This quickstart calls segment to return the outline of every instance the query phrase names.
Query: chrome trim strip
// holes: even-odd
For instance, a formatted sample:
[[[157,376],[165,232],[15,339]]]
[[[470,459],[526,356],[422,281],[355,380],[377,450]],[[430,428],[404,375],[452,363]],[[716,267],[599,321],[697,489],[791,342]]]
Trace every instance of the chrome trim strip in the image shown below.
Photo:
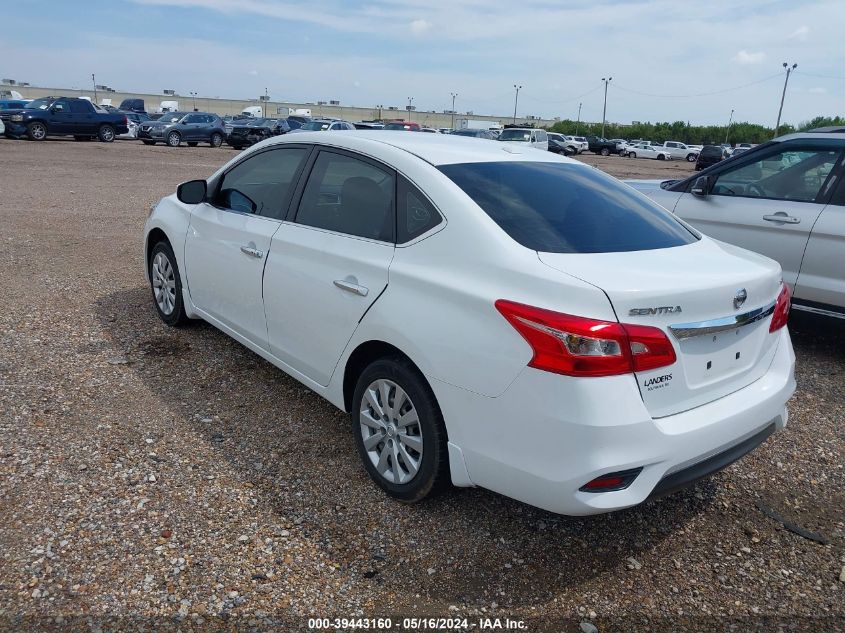
[[[838,312],[831,311],[802,304],[792,303],[792,309],[798,310],[840,319],[845,319],[845,314]]]
[[[742,314],[704,321],[670,325],[669,329],[675,337],[680,340],[731,330],[757,322],[773,314],[775,307],[775,301],[770,304]]]

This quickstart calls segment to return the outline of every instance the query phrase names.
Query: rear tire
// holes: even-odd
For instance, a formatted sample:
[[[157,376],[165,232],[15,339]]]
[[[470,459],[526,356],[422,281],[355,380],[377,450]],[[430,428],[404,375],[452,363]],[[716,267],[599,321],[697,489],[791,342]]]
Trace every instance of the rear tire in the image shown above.
[[[110,125],[102,125],[98,131],[97,137],[101,142],[110,143],[114,141],[116,136],[115,129]]]
[[[414,503],[448,486],[450,482],[446,429],[441,412],[434,395],[421,373],[409,360],[400,355],[376,360],[367,367],[358,378],[352,401],[353,435],[364,466],[373,481],[390,496],[405,503]]]
[[[148,264],[148,268],[153,298],[157,313],[162,321],[169,326],[177,327],[189,321],[184,309],[181,281],[177,262],[170,244],[165,241],[160,241],[153,247]]]
[[[36,121],[31,123],[27,127],[27,137],[33,141],[42,141],[46,139],[47,135],[47,128],[44,123]]]
[[[697,160],[697,156],[695,154],[691,153],[686,156],[686,160],[689,162],[694,162]]]
[[[666,160],[666,157],[662,154],[658,154],[657,159],[658,160]]]
[[[630,158],[637,158],[637,156],[636,152],[628,152],[627,156]]]
[[[168,146],[173,147],[178,147],[181,143],[181,135],[177,132],[173,131],[168,134],[166,142]]]
[[[222,135],[218,133],[214,133],[210,138],[210,143],[211,147],[215,148],[219,148],[223,143],[223,139]]]

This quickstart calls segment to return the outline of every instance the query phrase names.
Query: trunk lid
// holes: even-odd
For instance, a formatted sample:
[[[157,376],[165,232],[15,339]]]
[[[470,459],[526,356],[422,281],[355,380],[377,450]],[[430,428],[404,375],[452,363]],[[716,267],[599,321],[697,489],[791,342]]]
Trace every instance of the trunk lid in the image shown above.
[[[673,365],[635,374],[642,397],[652,417],[665,417],[700,406],[741,389],[764,375],[774,357],[777,336],[769,333],[770,313],[781,286],[781,266],[767,258],[706,237],[693,244],[671,248],[632,252],[589,254],[538,253],[540,260],[548,266],[579,278],[603,290],[608,297],[620,322],[657,327],[664,331],[675,349],[677,360]],[[743,318],[750,321],[742,326],[735,323]],[[744,289],[745,299],[740,302],[738,295]]]

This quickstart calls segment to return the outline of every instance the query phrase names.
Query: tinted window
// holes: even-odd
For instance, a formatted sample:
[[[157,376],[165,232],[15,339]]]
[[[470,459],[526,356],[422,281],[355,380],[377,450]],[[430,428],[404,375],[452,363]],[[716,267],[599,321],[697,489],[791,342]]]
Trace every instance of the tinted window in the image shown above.
[[[75,100],[77,101],[70,101],[70,111],[74,113],[89,113],[91,110],[91,106],[87,102],[81,101]]]
[[[259,153],[242,162],[226,173],[222,180],[219,192],[216,197],[216,205],[245,213],[253,213],[280,219],[284,217],[295,180],[294,180],[308,151],[301,148],[282,148]]]
[[[531,131],[522,129],[504,129],[498,137],[500,141],[529,141],[531,136]]]
[[[70,111],[70,103],[66,100],[58,100],[53,103],[51,107],[57,111],[65,112],[66,113]]]
[[[322,151],[315,162],[303,193],[296,218],[297,223],[352,235],[385,241],[392,241],[395,218],[394,211],[395,178],[393,174],[370,163],[344,155]]]
[[[794,147],[786,150],[776,151],[754,161],[720,172],[711,193],[715,195],[764,198],[810,202],[815,200],[828,177],[839,154],[839,150],[830,148],[802,148]]]
[[[398,185],[397,243],[401,244],[409,241],[425,233],[442,222],[442,217],[424,195],[413,185],[404,178],[400,178]]]
[[[721,157],[724,151],[722,147],[718,146],[705,146],[700,153],[703,156],[717,157]]]
[[[490,162],[446,165],[439,168],[471,198],[506,232],[517,242],[528,248],[544,252],[577,253],[620,252],[667,248],[691,243],[698,239],[668,212],[620,182],[596,169],[578,165],[550,162]]]

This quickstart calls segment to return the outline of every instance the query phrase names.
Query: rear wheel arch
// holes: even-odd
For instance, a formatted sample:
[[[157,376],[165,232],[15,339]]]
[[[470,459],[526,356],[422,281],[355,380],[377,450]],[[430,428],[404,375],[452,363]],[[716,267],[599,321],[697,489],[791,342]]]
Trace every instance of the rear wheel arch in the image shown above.
[[[422,379],[431,391],[431,386],[417,364],[405,353],[397,347],[389,343],[378,340],[372,340],[360,343],[349,356],[344,367],[343,385],[343,393],[344,411],[351,412],[351,405],[357,381],[362,372],[373,362],[382,358],[400,358],[409,363]]]

